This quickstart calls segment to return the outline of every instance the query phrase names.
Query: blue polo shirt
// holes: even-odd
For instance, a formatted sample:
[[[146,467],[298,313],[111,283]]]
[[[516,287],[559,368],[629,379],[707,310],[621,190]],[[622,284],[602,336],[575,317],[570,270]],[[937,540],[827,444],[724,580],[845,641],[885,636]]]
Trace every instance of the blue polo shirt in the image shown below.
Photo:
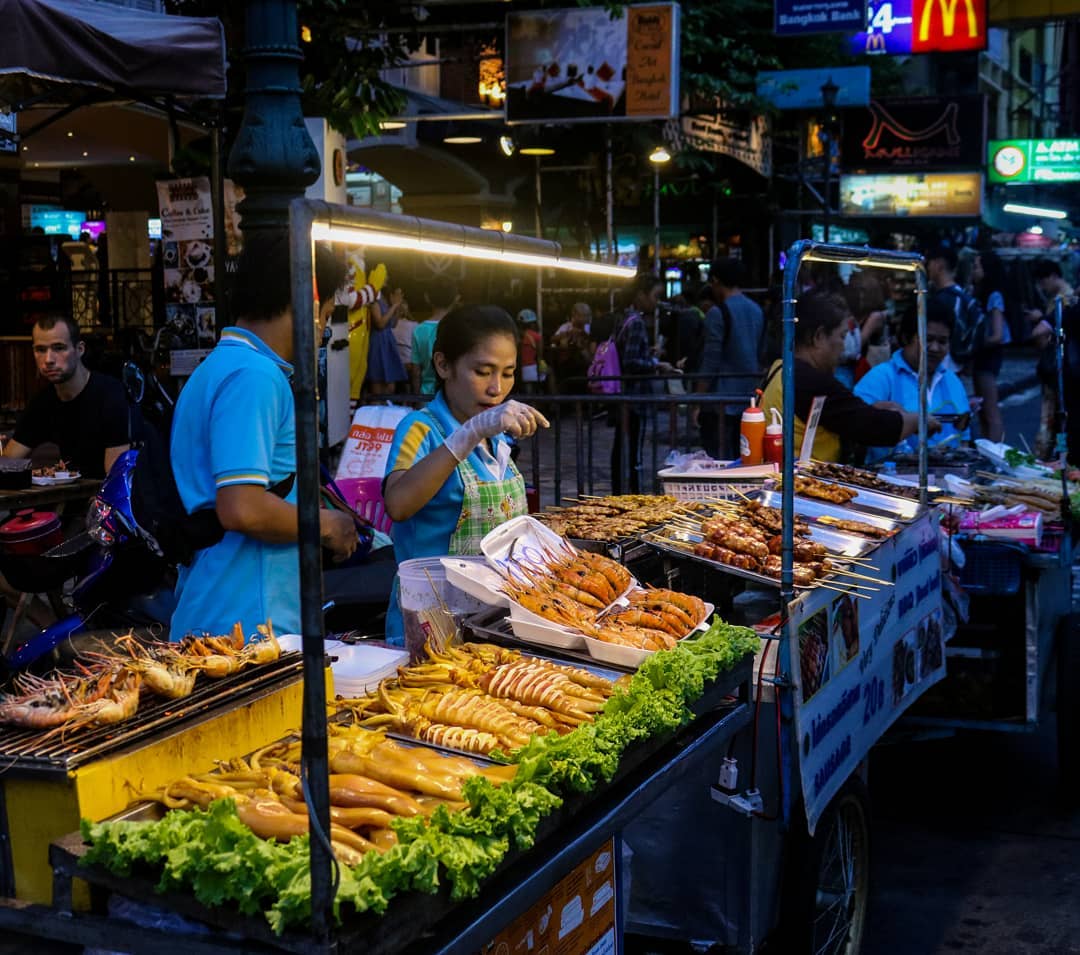
[[[889,361],[875,366],[854,387],[855,395],[870,404],[880,401],[895,402],[908,411],[917,411],[919,405],[918,372],[907,363],[901,350],[897,350]],[[940,413],[961,414],[970,410],[969,400],[963,384],[955,372],[947,368],[943,361],[930,380],[928,390],[928,410],[931,415]],[[910,436],[895,447],[873,447],[868,450],[867,461],[871,463],[881,460],[893,453],[916,453],[918,449],[918,434]],[[933,447],[955,433],[952,423],[943,425],[939,433],[929,438],[928,446]],[[970,438],[970,429],[965,429],[960,439],[953,439],[952,445]]]
[[[449,555],[451,538],[458,524],[464,498],[464,482],[456,468],[430,501],[408,520],[394,523],[391,531],[397,563],[414,558]],[[413,412],[398,423],[388,457],[386,474],[408,469],[444,443],[445,437],[460,426],[450,411],[441,390],[427,405],[426,412]],[[506,435],[498,435],[492,441],[492,453],[481,443],[465,460],[481,482],[500,480],[505,476],[498,472],[497,456],[501,445],[510,443]],[[403,643],[403,626],[397,599],[397,581],[388,611],[386,626],[387,638],[390,642]],[[442,432],[432,426],[430,415],[436,419]]]
[[[243,328],[231,327],[224,330],[218,344],[190,378],[177,403],[172,429],[171,460],[179,494],[188,513],[215,505],[218,488],[234,485],[273,486],[296,471],[294,403],[289,381],[293,368],[256,336]],[[178,603],[171,624],[171,639],[178,640],[190,632],[227,633],[238,620],[248,635],[269,618],[278,633],[300,632],[298,544],[270,544],[230,530],[218,544],[198,552],[190,566],[181,568],[176,591]],[[295,482],[285,500],[296,504]]]

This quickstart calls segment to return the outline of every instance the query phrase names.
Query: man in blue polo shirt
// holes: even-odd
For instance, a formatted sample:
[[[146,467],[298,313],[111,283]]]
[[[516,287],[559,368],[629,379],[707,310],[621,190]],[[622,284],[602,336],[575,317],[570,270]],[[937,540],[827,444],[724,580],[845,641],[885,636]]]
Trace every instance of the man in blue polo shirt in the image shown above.
[[[869,404],[884,402],[895,404],[903,411],[917,411],[919,406],[918,368],[919,360],[919,346],[916,314],[906,315],[900,332],[902,347],[894,353],[890,361],[874,367],[855,385],[854,394]],[[927,305],[927,351],[928,409],[931,416],[950,414],[960,415],[970,412],[970,401],[958,374],[945,366],[944,359],[949,353],[953,322],[953,315],[950,307],[932,299]],[[918,436],[912,435],[895,447],[873,447],[868,450],[867,463],[875,463],[894,453],[915,453],[918,449]],[[961,441],[970,439],[970,430],[965,427],[958,439],[954,425],[942,423],[940,430],[929,439],[929,446],[934,447],[948,440],[953,448]]]
[[[188,513],[213,508],[226,533],[220,542],[197,552],[190,566],[181,569],[177,587],[177,607],[171,622],[171,639],[179,640],[189,633],[225,634],[239,620],[248,635],[269,618],[278,632],[300,632],[295,464],[294,401],[290,385],[293,332],[288,237],[286,233],[255,233],[246,237],[232,289],[238,325],[225,329],[217,346],[193,374],[177,402],[172,431],[171,460],[178,490]],[[340,560],[351,555],[357,544],[356,528],[349,515],[322,509],[320,519],[323,544]]]

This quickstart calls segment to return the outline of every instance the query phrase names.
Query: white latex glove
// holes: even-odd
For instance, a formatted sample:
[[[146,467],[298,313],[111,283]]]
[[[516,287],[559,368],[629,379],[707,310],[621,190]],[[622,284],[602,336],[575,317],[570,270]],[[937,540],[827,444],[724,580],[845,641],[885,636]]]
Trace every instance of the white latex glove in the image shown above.
[[[533,407],[511,400],[484,411],[474,416],[447,437],[445,445],[458,462],[462,462],[481,441],[505,432],[516,438],[532,436],[540,427],[549,427],[549,421]]]

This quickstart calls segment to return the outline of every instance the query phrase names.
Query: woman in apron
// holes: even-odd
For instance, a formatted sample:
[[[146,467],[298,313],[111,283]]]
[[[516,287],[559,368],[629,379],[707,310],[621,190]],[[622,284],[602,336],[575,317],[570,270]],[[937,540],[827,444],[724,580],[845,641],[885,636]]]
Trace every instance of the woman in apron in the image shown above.
[[[394,524],[392,532],[398,563],[418,557],[479,554],[482,538],[497,525],[527,512],[524,481],[510,457],[510,437],[528,437],[549,423],[537,410],[516,401],[505,401],[514,383],[518,349],[517,327],[508,313],[496,306],[462,306],[440,320],[434,347],[433,363],[438,381],[436,396],[425,408],[406,417],[396,428],[384,482],[384,503]],[[399,645],[404,644],[404,631],[396,581],[387,615],[387,641]]]

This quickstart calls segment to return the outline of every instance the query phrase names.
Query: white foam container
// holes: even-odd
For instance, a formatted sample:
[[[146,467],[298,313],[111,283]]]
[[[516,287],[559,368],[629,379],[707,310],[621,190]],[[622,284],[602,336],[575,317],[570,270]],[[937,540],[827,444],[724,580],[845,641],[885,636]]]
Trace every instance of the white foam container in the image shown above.
[[[446,580],[455,588],[487,605],[495,607],[510,607],[511,601],[500,589],[503,585],[503,577],[489,566],[485,557],[462,557],[455,556],[439,558],[445,570]]]

